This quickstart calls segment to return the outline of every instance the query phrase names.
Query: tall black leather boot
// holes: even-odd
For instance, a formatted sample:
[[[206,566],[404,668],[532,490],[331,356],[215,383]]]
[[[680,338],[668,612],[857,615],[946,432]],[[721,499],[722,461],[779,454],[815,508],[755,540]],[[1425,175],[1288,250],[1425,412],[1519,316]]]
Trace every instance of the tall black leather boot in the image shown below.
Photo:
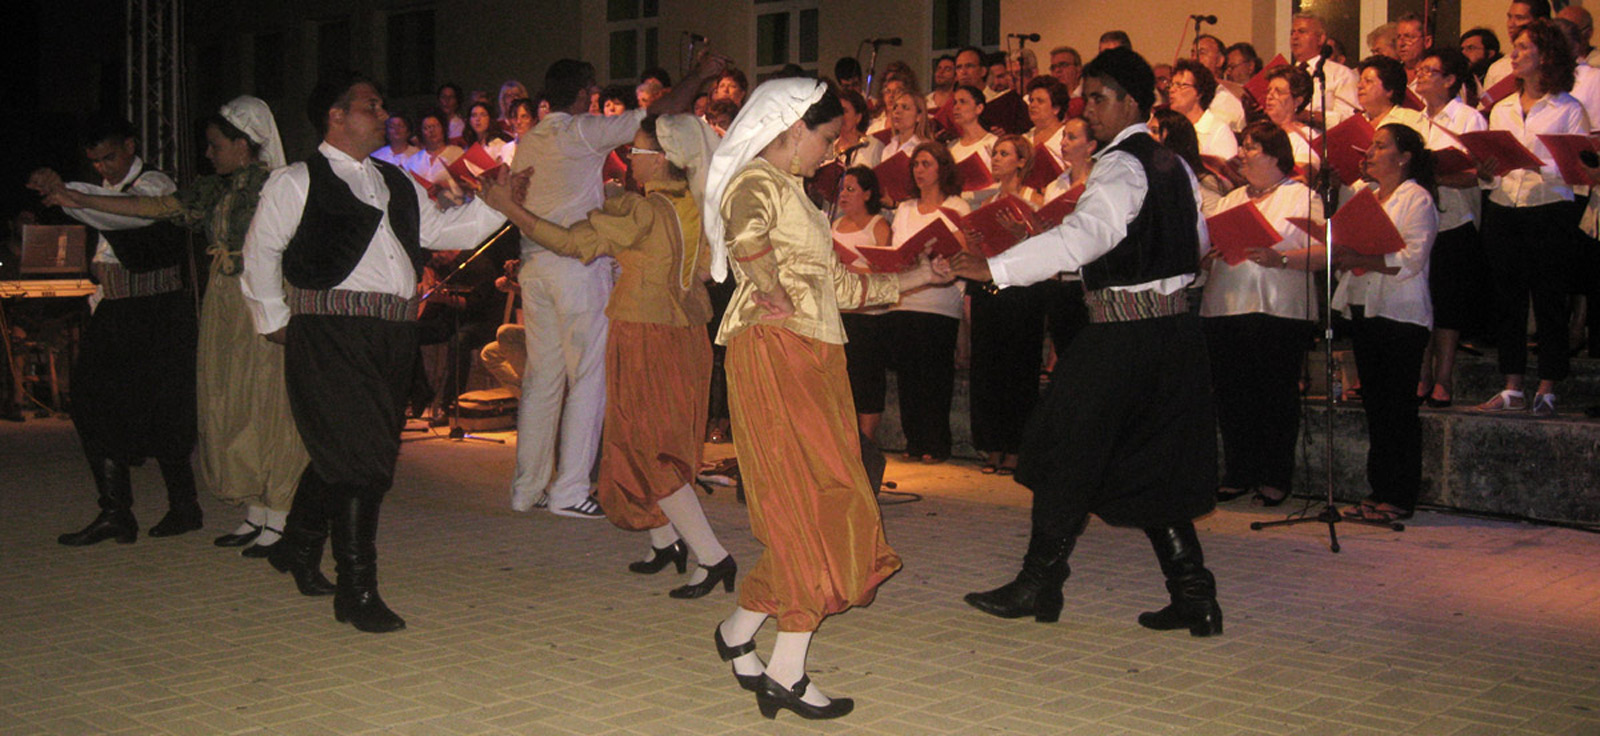
[[[107,539],[113,539],[123,544],[136,542],[138,529],[137,522],[131,510],[132,503],[131,482],[128,465],[104,457],[89,457],[89,463],[98,493],[99,514],[88,526],[77,532],[58,535],[58,543],[69,546],[88,546]]]
[[[336,562],[337,590],[334,600],[335,619],[340,622],[348,622],[362,632],[383,633],[405,628],[405,621],[387,607],[378,592],[375,538],[378,525],[381,498],[365,498],[358,494],[336,500],[332,507],[332,547]]]
[[[302,475],[285,522],[281,540],[268,548],[268,561],[277,571],[291,574],[300,593],[306,596],[324,596],[336,593],[336,586],[325,577],[320,568],[324,545],[329,533],[328,488],[308,465]]]
[[[203,528],[203,512],[198,503],[194,472],[188,457],[172,459],[159,459],[159,464],[168,494],[168,509],[164,517],[148,531],[150,537],[170,537]]]
[[[1062,586],[1070,574],[1068,559],[1087,522],[1086,516],[1067,525],[1068,532],[1059,536],[1033,531],[1020,573],[1012,582],[991,591],[967,594],[963,599],[970,605],[984,612],[1003,618],[1018,618],[1032,614],[1039,623],[1057,622],[1064,603]]]
[[[1166,585],[1172,602],[1160,611],[1142,613],[1138,618],[1139,625],[1156,630],[1189,629],[1192,636],[1201,637],[1221,634],[1223,630],[1223,616],[1216,599],[1216,586],[1213,574],[1204,567],[1203,554],[1192,523],[1186,522],[1180,525],[1146,529],[1166,579]]]

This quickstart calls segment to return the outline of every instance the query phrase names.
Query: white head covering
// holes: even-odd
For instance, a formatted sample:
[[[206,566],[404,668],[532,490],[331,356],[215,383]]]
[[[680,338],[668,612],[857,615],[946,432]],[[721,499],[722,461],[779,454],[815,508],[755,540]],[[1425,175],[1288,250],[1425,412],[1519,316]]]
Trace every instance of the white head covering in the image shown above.
[[[683,169],[688,173],[690,190],[697,203],[704,202],[708,166],[721,141],[714,129],[702,119],[692,114],[675,114],[658,117],[656,124],[656,138],[661,145],[669,162]]]
[[[222,106],[219,114],[231,124],[246,134],[249,139],[260,147],[260,159],[272,170],[287,164],[280,136],[271,111],[265,102],[255,97],[244,95],[236,98]]]
[[[721,202],[728,184],[737,173],[783,132],[799,120],[810,107],[822,98],[827,88],[824,83],[808,78],[775,79],[761,84],[752,91],[712,157],[705,181],[705,196],[701,201],[704,232],[713,247],[711,270],[713,277],[719,282],[726,280],[728,272],[728,250],[724,239],[725,224],[721,215]]]

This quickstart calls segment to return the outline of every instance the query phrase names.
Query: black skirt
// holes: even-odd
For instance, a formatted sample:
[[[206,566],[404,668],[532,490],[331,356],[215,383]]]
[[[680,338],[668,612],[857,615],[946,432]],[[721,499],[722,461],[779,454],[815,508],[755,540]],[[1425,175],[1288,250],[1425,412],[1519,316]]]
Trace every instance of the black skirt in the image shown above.
[[[85,328],[72,378],[72,417],[87,454],[129,464],[141,463],[144,458],[187,459],[195,446],[197,434],[196,361],[198,326],[193,302],[187,290],[155,295],[101,301]]]
[[[1089,512],[1116,526],[1156,527],[1189,521],[1214,509],[1217,480],[1217,437],[1207,351],[1197,316],[1191,314],[1128,322],[1090,324],[1082,330],[1059,359],[1048,391],[1026,427],[1016,479],[1035,492],[1034,517],[1069,518]]]
[[[1429,288],[1433,306],[1434,328],[1471,332],[1482,330],[1494,295],[1486,257],[1477,227],[1472,222],[1439,233],[1430,255],[1429,274]]]

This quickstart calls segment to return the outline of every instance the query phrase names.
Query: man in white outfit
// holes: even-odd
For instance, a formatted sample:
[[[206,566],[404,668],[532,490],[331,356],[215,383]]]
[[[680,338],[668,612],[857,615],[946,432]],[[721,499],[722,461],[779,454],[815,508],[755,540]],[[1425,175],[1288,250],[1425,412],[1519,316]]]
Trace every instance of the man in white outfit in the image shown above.
[[[585,266],[580,260],[556,255],[522,237],[520,280],[526,327],[527,355],[518,414],[517,465],[511,488],[511,507],[520,512],[547,505],[552,514],[577,518],[605,518],[590,492],[590,476],[598,451],[605,401],[604,355],[608,324],[604,311],[613,282],[614,260],[602,257]],[[523,206],[540,217],[565,228],[584,219],[604,202],[601,168],[612,150],[631,141],[647,111],[639,108],[611,118],[588,114],[590,95],[597,90],[594,67],[585,62],[566,58],[553,63],[546,73],[544,91],[553,111],[520,139],[511,168],[516,173],[534,169]],[[711,57],[647,110],[651,115],[689,112],[701,81],[721,75],[724,60]]]

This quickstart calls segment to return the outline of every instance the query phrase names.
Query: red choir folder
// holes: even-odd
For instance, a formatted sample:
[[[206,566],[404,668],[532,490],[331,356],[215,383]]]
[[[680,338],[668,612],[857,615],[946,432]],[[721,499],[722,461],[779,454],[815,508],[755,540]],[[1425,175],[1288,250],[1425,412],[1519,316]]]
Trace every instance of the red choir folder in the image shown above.
[[[893,201],[898,202],[913,197],[914,187],[910,169],[910,158],[903,150],[880,163],[874,170],[879,182],[882,193]]]
[[[1335,246],[1348,248],[1364,255],[1382,255],[1398,252],[1405,248],[1405,243],[1397,228],[1379,203],[1372,189],[1366,187],[1345,203],[1331,219],[1332,237]],[[1355,269],[1352,273],[1362,275],[1365,269]]]
[[[1476,163],[1465,152],[1453,147],[1432,150],[1436,174],[1440,176],[1446,176],[1476,169]]]
[[[1480,92],[1480,105],[1483,109],[1487,110],[1497,102],[1511,94],[1515,93],[1517,79],[1516,75],[1508,75],[1488,89]]]
[[[1069,215],[1073,212],[1086,187],[1083,183],[1069,189],[1054,199],[1045,204],[1033,213],[1040,223],[1041,227],[1040,232],[1056,227]]]
[[[1259,104],[1264,102],[1268,86],[1268,81],[1266,75],[1268,71],[1281,66],[1285,66],[1289,63],[1282,54],[1277,54],[1263,69],[1252,77],[1244,86],[1245,91]]]
[[[1467,148],[1472,157],[1480,161],[1496,158],[1499,168],[1492,173],[1497,176],[1502,176],[1519,169],[1539,169],[1543,163],[1507,130],[1485,130],[1452,135]]]
[[[627,173],[627,165],[616,150],[613,150],[607,157],[602,170],[602,178],[606,180],[623,181]]]
[[[1032,188],[1041,192],[1063,173],[1063,169],[1057,162],[1054,155],[1041,143],[1035,146],[1031,162],[1031,166],[1027,175],[1022,182],[1023,186]]]
[[[1246,180],[1233,161],[1214,156],[1201,155],[1201,160],[1205,169],[1229,184],[1229,189],[1244,185]],[[1203,172],[1195,172],[1198,177]]]
[[[983,161],[981,156],[976,153],[967,157],[957,164],[957,169],[961,177],[963,191],[975,191],[985,189],[995,184],[989,168]]]
[[[418,174],[414,171],[409,171],[414,180],[418,182],[425,190],[430,199],[436,198],[440,185]]]
[[[1086,99],[1080,96],[1071,98],[1068,103],[1067,114],[1068,119],[1082,116],[1086,103]]]
[[[1597,150],[1595,141],[1586,135],[1572,134],[1542,134],[1537,136],[1551,154],[1565,182],[1570,186],[1587,186],[1593,184],[1579,159],[1580,152]]]
[[[840,261],[848,269],[855,269],[862,258],[854,252],[845,246],[836,239],[831,242],[833,250]]]
[[[885,126],[885,128],[877,131],[871,134],[885,144],[889,143],[893,136],[893,130]]]
[[[937,128],[934,132],[936,137],[940,134],[958,132],[958,128],[953,119],[953,93],[950,98],[936,110],[931,113],[930,120]]]
[[[993,257],[1009,249],[1021,241],[1046,229],[1039,220],[1032,207],[1018,197],[1011,195],[1002,195],[974,211],[961,220],[961,229],[968,234],[968,243],[974,243],[985,258]]]
[[[1351,116],[1327,131],[1327,165],[1331,166],[1344,185],[1351,186],[1360,180],[1362,160],[1371,144],[1375,131],[1364,116],[1358,114]],[[1321,155],[1323,148],[1323,135],[1311,141],[1311,150]]]
[[[1281,234],[1265,219],[1253,202],[1247,201],[1242,204],[1207,218],[1207,226],[1213,247],[1217,248],[1224,261],[1230,265],[1237,265],[1246,259],[1248,251],[1261,248],[1269,248],[1282,240]]]
[[[811,180],[810,188],[813,194],[821,200],[825,205],[836,201],[841,187],[843,174],[845,169],[840,161],[836,159],[818,168]]]
[[[1418,111],[1424,111],[1426,107],[1425,101],[1414,91],[1409,88],[1406,91],[1406,95],[1402,105],[1404,108]]]
[[[942,217],[932,222],[899,246],[861,246],[857,249],[870,265],[872,271],[882,273],[895,273],[903,271],[913,265],[923,252],[930,250],[937,255],[949,256],[961,251],[961,244]]]
[[[481,179],[504,164],[493,157],[481,143],[475,143],[446,168],[457,181],[477,187]]]

